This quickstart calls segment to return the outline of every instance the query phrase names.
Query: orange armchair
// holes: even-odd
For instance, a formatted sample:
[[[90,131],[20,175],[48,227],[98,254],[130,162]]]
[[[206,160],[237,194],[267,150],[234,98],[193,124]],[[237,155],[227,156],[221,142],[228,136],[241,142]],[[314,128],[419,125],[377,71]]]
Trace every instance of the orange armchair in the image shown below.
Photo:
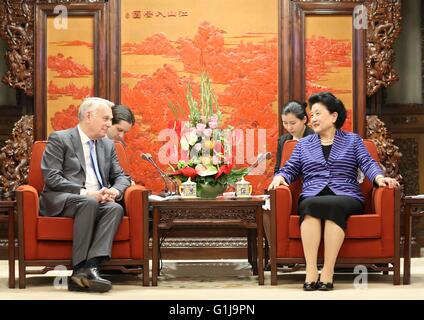
[[[361,186],[361,190],[365,198],[365,207],[363,215],[353,215],[349,218],[347,228],[345,232],[345,240],[339,252],[336,265],[351,266],[361,264],[374,270],[386,272],[393,271],[393,285],[400,285],[400,254],[399,250],[400,242],[400,199],[399,190],[386,188],[374,188],[371,182],[366,177]],[[270,192],[271,198],[271,236],[270,245],[271,285],[277,285],[277,265],[291,266],[284,271],[293,271],[298,269],[300,265],[305,264],[303,249],[300,235],[299,218],[297,211],[297,204],[301,191],[302,183],[299,179],[288,187],[282,186]],[[285,142],[282,159],[283,165],[289,158],[297,142],[292,140]],[[372,140],[364,140],[365,145],[373,158],[379,162],[377,149]],[[323,251],[322,241],[319,251],[319,263],[322,263]]]
[[[28,185],[23,185],[17,188],[16,192],[18,220],[19,256],[19,288],[26,288],[26,274],[43,274],[59,265],[71,267],[73,228],[73,219],[66,217],[48,217],[39,215],[39,195],[43,188],[44,182],[41,170],[41,160],[46,145],[46,141],[36,141],[33,146],[29,170]],[[102,269],[117,269],[127,273],[143,273],[143,286],[149,286],[148,231],[148,190],[140,186],[130,186],[124,194],[124,201],[125,215],[115,236],[112,251],[112,258],[102,266]],[[115,143],[116,151],[123,170],[127,173],[129,164],[122,144]],[[41,271],[27,270],[26,266],[44,266]]]

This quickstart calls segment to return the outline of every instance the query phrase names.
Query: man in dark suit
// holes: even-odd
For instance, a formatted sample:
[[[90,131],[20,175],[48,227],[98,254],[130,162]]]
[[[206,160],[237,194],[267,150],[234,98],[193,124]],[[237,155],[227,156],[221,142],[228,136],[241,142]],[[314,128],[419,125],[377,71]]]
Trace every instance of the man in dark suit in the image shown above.
[[[72,260],[73,272],[67,288],[71,291],[84,291],[105,292],[111,290],[111,282],[100,277],[98,270],[99,265],[110,258],[113,240],[124,213],[122,206],[115,202],[121,199],[125,190],[130,184],[130,178],[125,175],[118,162],[113,141],[105,137],[112,121],[112,102],[99,98],[86,98],[80,106],[78,115],[79,123],[77,127],[52,133],[49,138],[41,165],[45,183],[44,189],[40,196],[40,211],[42,215],[74,217],[73,246],[73,255]]]

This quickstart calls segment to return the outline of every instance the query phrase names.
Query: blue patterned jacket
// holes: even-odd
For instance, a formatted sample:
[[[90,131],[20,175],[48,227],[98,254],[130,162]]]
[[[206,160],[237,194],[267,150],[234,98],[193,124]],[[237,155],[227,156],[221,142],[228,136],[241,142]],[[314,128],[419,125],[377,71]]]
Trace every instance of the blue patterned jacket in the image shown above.
[[[297,143],[290,158],[280,170],[275,174],[283,176],[288,185],[301,176],[303,179],[303,183],[301,196],[305,198],[315,196],[327,186],[337,195],[344,195],[353,197],[364,203],[364,199],[357,179],[358,167],[372,183],[378,174],[384,175],[376,161],[372,158],[358,134],[337,130],[334,139],[328,160],[325,160],[322,148],[318,134],[314,134],[303,138]]]

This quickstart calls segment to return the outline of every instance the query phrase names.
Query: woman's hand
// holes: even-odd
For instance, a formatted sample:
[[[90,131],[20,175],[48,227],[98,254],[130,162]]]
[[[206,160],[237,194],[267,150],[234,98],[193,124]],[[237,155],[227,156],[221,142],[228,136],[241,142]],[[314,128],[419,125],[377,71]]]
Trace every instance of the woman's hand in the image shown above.
[[[278,175],[274,177],[271,183],[268,188],[268,191],[274,189],[280,185],[282,184],[286,186],[288,186],[288,185],[285,180],[283,176]]]
[[[376,184],[380,187],[383,187],[396,188],[400,186],[399,182],[396,179],[382,176],[383,175],[380,175],[375,178],[375,180]]]

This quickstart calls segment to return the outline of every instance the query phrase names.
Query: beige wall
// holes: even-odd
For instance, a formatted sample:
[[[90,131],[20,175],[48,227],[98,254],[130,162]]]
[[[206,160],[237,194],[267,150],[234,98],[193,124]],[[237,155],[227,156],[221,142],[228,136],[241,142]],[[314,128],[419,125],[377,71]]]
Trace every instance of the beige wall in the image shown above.
[[[15,105],[16,103],[16,91],[0,81],[0,106],[3,105]],[[0,38],[0,79],[3,77],[7,70],[7,69],[4,57],[5,52],[7,48],[7,44],[4,40]]]
[[[400,103],[404,104],[411,103],[422,103],[422,80],[421,69],[422,71],[420,18],[421,12],[421,0],[408,0],[402,2],[402,15],[403,17],[401,25],[402,29],[401,33],[395,44],[396,60],[395,65],[395,69],[401,79],[392,86],[387,89],[387,103]]]

